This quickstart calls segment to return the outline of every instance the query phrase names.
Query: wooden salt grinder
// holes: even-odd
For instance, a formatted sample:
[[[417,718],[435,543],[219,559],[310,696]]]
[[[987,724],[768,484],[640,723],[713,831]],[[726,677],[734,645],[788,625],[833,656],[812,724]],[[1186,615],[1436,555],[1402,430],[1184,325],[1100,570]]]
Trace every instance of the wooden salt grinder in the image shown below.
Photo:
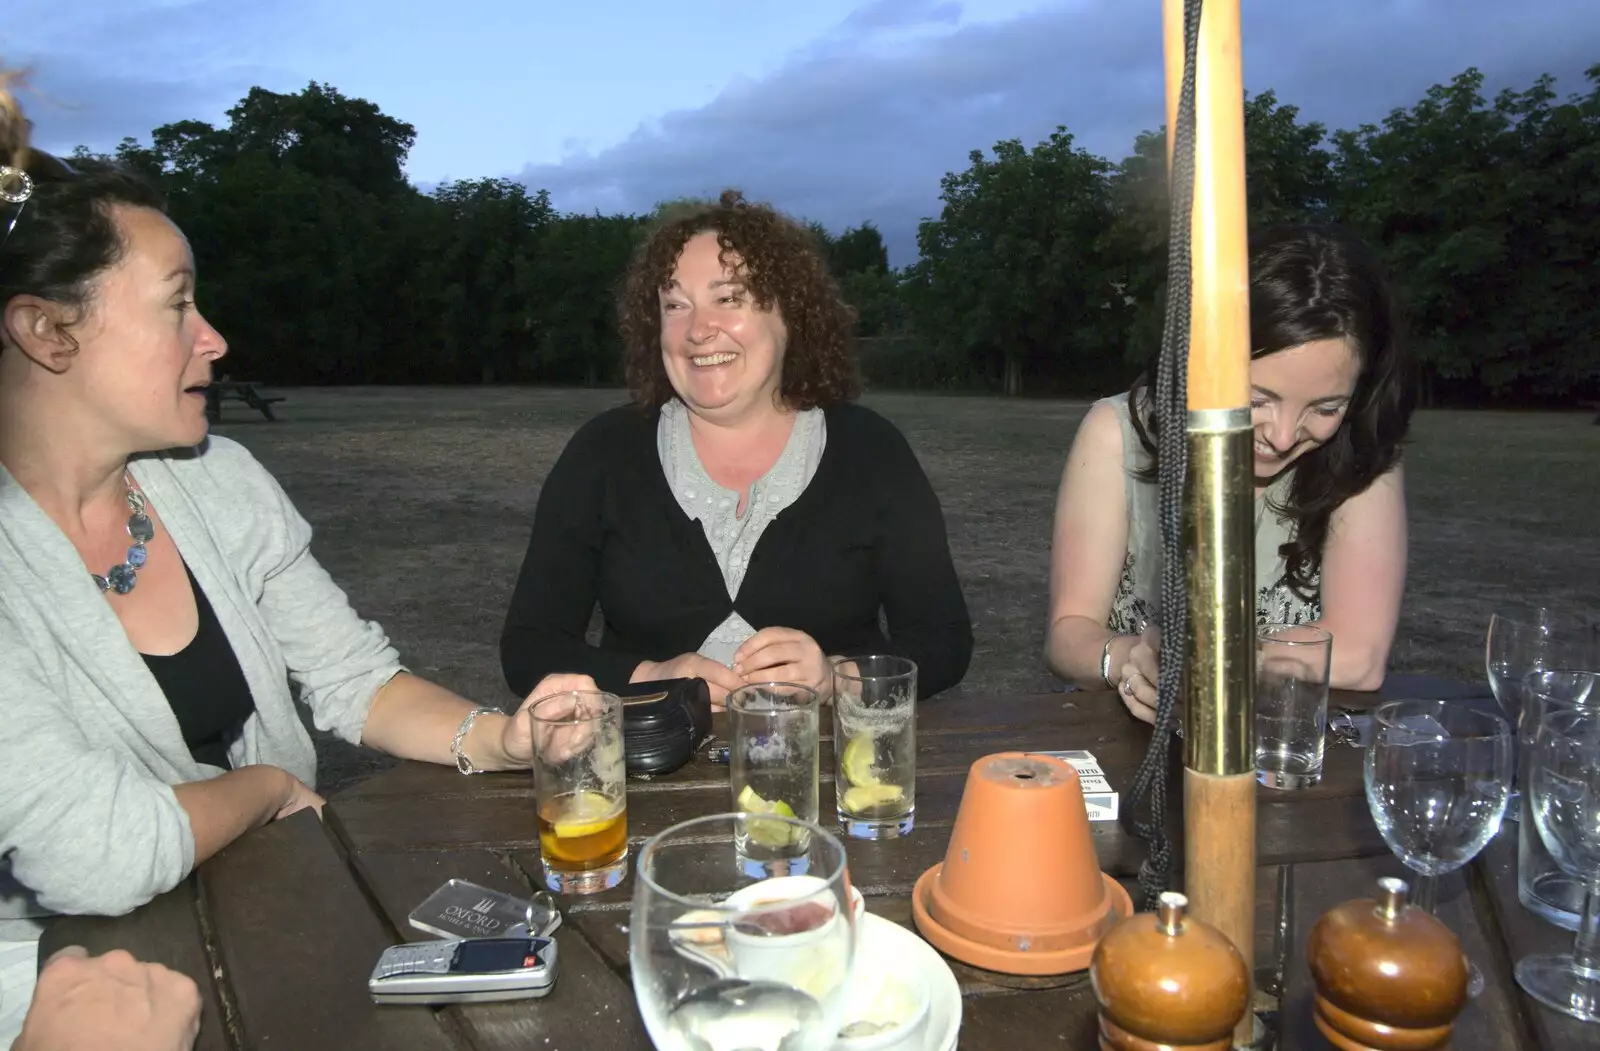
[[[1246,1010],[1249,985],[1247,965],[1228,938],[1209,925],[1184,915],[1188,902],[1183,894],[1168,892],[1160,895],[1158,913],[1139,913],[1118,924],[1101,939],[1091,963],[1090,975],[1099,1005],[1099,1045],[1102,1051],[1229,1051],[1233,1032]]]
[[[1339,1051],[1433,1051],[1448,1045],[1454,1019],[1466,1004],[1470,968],[1457,938],[1443,923],[1423,909],[1406,903],[1407,883],[1397,878],[1382,878],[1376,900],[1364,898],[1343,903],[1326,912],[1310,931],[1307,948],[1308,962],[1315,987],[1314,1016],[1318,1029]]]

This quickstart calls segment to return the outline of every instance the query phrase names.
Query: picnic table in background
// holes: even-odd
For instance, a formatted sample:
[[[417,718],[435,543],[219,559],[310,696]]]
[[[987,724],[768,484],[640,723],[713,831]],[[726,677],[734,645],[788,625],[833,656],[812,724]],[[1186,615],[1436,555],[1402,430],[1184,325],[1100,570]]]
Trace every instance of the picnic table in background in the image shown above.
[[[212,382],[206,389],[207,417],[213,423],[222,422],[222,402],[227,399],[240,401],[257,410],[269,421],[277,421],[271,405],[288,400],[282,395],[270,396],[263,394],[255,383],[243,381],[220,380]]]
[[[560,898],[559,975],[548,998],[439,1008],[375,1006],[365,980],[385,946],[434,937],[409,926],[409,913],[450,877],[524,895],[540,884],[541,867],[531,779],[526,773],[465,777],[447,767],[408,761],[332,797],[321,823],[308,811],[248,834],[215,856],[175,890],[123,918],[62,917],[47,932],[40,956],[73,942],[99,953],[117,947],[182,970],[199,981],[205,1002],[200,1051],[379,1051],[602,1051],[650,1048],[628,978],[628,922],[633,879],[602,895]],[[943,856],[970,765],[983,755],[1010,750],[1078,748],[1094,752],[1114,788],[1125,794],[1148,743],[1149,729],[1132,721],[1109,691],[927,703],[919,715],[917,829],[902,840],[847,841],[851,877],[873,913],[912,928],[910,897],[915,878]],[[1305,939],[1318,916],[1342,901],[1375,894],[1377,877],[1409,875],[1384,844],[1366,808],[1361,750],[1330,741],[1322,784],[1293,793],[1259,788],[1255,963],[1259,981],[1281,988],[1279,1049],[1327,1049],[1312,1021]],[[1439,913],[1483,972],[1487,987],[1458,1017],[1454,1051],[1593,1047],[1600,1033],[1523,997],[1510,966],[1528,952],[1565,950],[1572,935],[1526,913],[1516,895],[1516,825],[1508,825],[1469,868],[1441,880]],[[1096,1004],[1086,973],[1024,979],[948,961],[963,992],[961,1049],[1095,1048]],[[633,857],[644,839],[682,820],[730,809],[728,768],[702,756],[670,775],[628,783],[628,819]],[[1100,866],[1131,889],[1146,848],[1118,822],[1095,822],[1092,829]],[[1485,689],[1396,675],[1383,691],[1390,696],[1484,697]],[[833,811],[831,740],[823,745],[821,813]],[[1383,698],[1334,690],[1331,705],[1364,710]],[[1170,806],[1173,835],[1182,836],[1181,802]],[[718,714],[713,733],[725,738],[728,723]]]

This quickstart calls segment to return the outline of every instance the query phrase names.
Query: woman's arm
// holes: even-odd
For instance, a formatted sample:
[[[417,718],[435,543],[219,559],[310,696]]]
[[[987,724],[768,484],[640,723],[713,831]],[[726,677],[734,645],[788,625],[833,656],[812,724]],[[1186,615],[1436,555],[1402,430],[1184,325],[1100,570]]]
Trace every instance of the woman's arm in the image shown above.
[[[186,811],[174,792],[122,749],[95,746],[75,721],[69,703],[26,667],[27,656],[4,645],[19,636],[0,618],[0,655],[4,655],[6,731],[0,734],[0,850],[17,882],[32,891],[41,906],[59,913],[121,916],[173,887],[192,870],[196,843]]]
[[[1406,574],[1408,532],[1402,468],[1399,464],[1361,493],[1345,502],[1333,514],[1323,552],[1321,579],[1322,616],[1318,623],[1332,633],[1333,643],[1330,684],[1333,688],[1364,690],[1380,689],[1386,674],[1387,660],[1397,625]]]
[[[589,674],[603,689],[616,689],[626,685],[645,659],[645,655],[624,654],[590,645],[585,636],[597,599],[603,537],[601,517],[604,494],[604,465],[610,450],[588,425],[575,435],[545,478],[536,507],[532,532],[503,627],[500,648],[504,676],[512,692],[524,698],[539,678],[557,671]]]
[[[1110,639],[1112,678],[1116,680],[1138,641],[1138,636],[1118,636],[1106,627],[1126,554],[1128,529],[1121,427],[1113,406],[1101,402],[1092,407],[1080,425],[1064,468],[1055,510],[1050,569],[1049,619],[1045,654],[1047,666],[1059,678],[1084,688],[1106,688],[1102,675],[1102,654]]]
[[[277,503],[281,522],[273,563],[266,572],[258,604],[265,623],[282,650],[290,677],[297,682],[319,728],[396,756],[453,765],[452,742],[463,720],[477,706],[447,689],[405,672],[381,627],[356,613],[345,594],[310,553],[311,529],[270,474],[258,468],[262,482]],[[461,750],[481,770],[517,768],[527,765],[527,748],[518,746],[524,736],[504,714],[489,711],[474,720]],[[540,685],[552,689],[593,689],[594,683],[584,676],[546,676]]]
[[[457,763],[451,746],[461,725],[476,705],[441,686],[403,672],[388,682],[376,696],[363,731],[363,743],[397,757],[449,765]],[[484,710],[474,719],[461,743],[461,752],[477,770],[491,771],[527,768],[531,758],[531,728],[519,714],[532,703],[551,694],[574,690],[593,691],[597,686],[587,675],[555,674],[544,677],[529,691],[514,715]]]
[[[295,777],[278,767],[261,764],[231,770],[213,779],[173,785],[173,794],[188,816],[194,843],[193,863],[198,866],[246,832],[308,806],[321,811],[323,800]]]
[[[918,664],[918,693],[926,698],[958,684],[971,662],[973,638],[970,616],[951,555],[942,510],[937,497],[912,449],[898,430],[888,426],[884,441],[893,441],[894,448],[884,453],[887,482],[874,558],[890,640],[895,651]]]

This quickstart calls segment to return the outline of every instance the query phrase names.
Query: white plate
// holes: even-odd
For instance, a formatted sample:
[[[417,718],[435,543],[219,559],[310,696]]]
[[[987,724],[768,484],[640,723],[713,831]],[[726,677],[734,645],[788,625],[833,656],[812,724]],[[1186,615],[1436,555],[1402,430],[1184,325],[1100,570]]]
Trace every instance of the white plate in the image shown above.
[[[893,922],[868,912],[862,917],[861,937],[878,943],[874,948],[905,961],[907,974],[915,976],[927,986],[930,999],[930,1012],[926,1034],[926,1051],[954,1051],[957,1045],[962,1015],[961,993],[954,974],[939,953],[915,933]]]

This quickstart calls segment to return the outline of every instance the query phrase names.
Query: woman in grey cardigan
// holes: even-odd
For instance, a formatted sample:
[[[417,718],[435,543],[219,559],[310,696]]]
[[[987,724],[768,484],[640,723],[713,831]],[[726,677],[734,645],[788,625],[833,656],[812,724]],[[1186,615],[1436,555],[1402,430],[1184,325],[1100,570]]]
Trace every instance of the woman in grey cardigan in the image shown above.
[[[77,172],[24,146],[24,125],[0,84],[0,608],[0,935],[19,956],[48,913],[121,914],[174,886],[197,865],[249,829],[323,802],[314,792],[315,756],[292,699],[291,681],[321,728],[395,756],[456,765],[466,772],[527,766],[530,754],[527,721],[484,709],[406,672],[380,626],[359,617],[309,551],[311,530],[270,474],[239,444],[207,435],[205,388],[227,344],[196,309],[193,254],[152,189],[127,173],[102,168]],[[593,686],[586,676],[551,676],[533,694]],[[0,1049],[13,1035],[0,1019]]]

